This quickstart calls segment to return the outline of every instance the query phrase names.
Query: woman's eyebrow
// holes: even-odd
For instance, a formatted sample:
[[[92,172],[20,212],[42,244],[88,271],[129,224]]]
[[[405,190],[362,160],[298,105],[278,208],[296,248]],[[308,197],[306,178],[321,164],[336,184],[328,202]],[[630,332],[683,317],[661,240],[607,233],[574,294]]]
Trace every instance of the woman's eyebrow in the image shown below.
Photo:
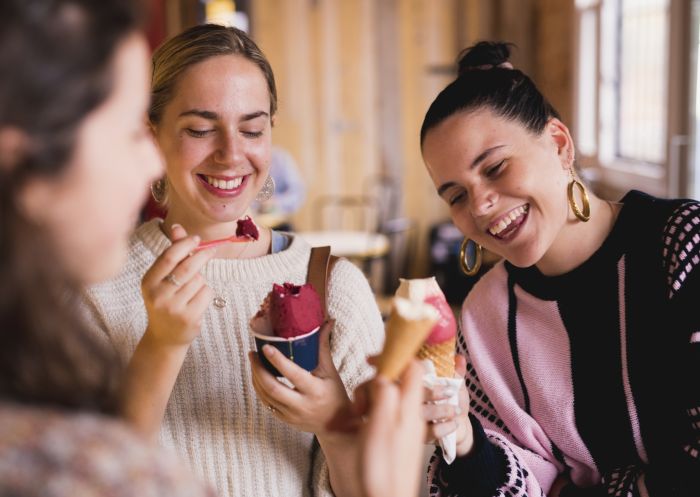
[[[487,158],[490,154],[496,150],[505,146],[506,145],[496,145],[498,146],[491,147],[487,149],[477,156],[472,162],[470,166],[470,170],[476,167]],[[440,186],[437,190],[438,195],[441,196],[445,193],[445,191],[452,187],[457,186],[455,182],[450,181],[445,183]]]
[[[178,117],[191,116],[191,115],[201,117],[205,119],[212,120],[217,120],[220,116],[216,113],[211,111],[195,109],[192,109],[181,112]]]
[[[487,149],[476,157],[470,166],[470,169],[472,169],[479,165],[479,163],[483,162],[490,154],[496,150],[505,146],[506,145],[496,145],[498,146],[494,146]]]
[[[243,115],[240,120],[242,122],[252,120],[258,118],[258,117],[269,116],[268,112],[262,111],[257,111],[255,112]]]

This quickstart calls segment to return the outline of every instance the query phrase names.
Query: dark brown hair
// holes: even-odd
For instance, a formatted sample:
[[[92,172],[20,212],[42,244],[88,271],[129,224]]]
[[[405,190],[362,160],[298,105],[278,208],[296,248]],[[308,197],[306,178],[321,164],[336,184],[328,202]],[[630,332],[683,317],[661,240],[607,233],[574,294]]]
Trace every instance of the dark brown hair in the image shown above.
[[[553,117],[559,118],[559,114],[547,100],[528,76],[519,70],[512,67],[509,62],[511,44],[506,43],[483,41],[463,51],[458,62],[459,76],[436,97],[426,114],[421,128],[420,139],[422,144],[428,131],[458,112],[488,108],[497,115],[518,122],[535,135],[542,133],[548,120]]]
[[[77,284],[71,282],[58,263],[48,237],[22,215],[16,196],[28,179],[39,177],[59,177],[69,166],[78,129],[88,114],[99,106],[110,94],[114,54],[119,43],[141,25],[140,11],[133,0],[3,0],[0,4],[0,99],[0,130],[17,129],[29,140],[20,156],[10,163],[0,163],[0,400],[111,412],[116,410],[115,394],[118,368],[114,354],[88,331],[80,315]]]

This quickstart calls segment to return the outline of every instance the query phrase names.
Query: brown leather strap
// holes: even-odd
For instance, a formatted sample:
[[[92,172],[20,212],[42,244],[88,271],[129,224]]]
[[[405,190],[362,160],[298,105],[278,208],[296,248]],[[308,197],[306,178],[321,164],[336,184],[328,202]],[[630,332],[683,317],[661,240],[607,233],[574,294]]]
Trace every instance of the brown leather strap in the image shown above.
[[[328,320],[327,298],[326,300],[327,292],[328,280],[334,264],[338,258],[331,255],[329,246],[312,247],[308,267],[307,282],[312,284],[319,296],[324,312],[324,318]]]

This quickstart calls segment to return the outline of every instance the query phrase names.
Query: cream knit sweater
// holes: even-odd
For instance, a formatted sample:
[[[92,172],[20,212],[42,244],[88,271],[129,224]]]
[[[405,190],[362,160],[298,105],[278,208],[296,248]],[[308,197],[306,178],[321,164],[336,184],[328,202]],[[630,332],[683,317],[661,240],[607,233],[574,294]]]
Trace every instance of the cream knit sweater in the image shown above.
[[[313,435],[296,430],[279,421],[264,408],[253,388],[247,351],[256,349],[247,324],[274,283],[291,282],[301,285],[306,278],[310,246],[295,236],[286,250],[259,258],[238,260],[216,259],[210,261],[202,273],[215,294],[227,302],[221,309],[212,303],[204,315],[201,333],[192,343],[171,395],[160,434],[161,443],[178,451],[197,473],[214,484],[222,497],[330,495],[328,472],[321,450],[312,450]],[[159,227],[161,220],[153,220],[141,226],[132,237],[128,262],[120,275],[111,281],[92,288],[87,295],[88,309],[96,328],[119,351],[125,362],[130,358],[147,325],[147,316],[140,290],[142,276],[170,243]],[[383,338],[383,324],[368,283],[362,273],[347,260],[338,260],[330,277],[328,292],[329,315],[337,321],[331,339],[332,356],[349,393],[370,374],[365,357],[379,351]]]

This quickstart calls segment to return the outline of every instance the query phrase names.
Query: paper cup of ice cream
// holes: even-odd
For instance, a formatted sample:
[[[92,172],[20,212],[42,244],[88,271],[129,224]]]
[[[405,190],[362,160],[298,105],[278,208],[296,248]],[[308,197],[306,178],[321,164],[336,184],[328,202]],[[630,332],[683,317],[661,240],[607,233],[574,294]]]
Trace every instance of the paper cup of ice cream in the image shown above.
[[[273,346],[294,363],[308,371],[312,371],[318,366],[319,344],[319,326],[309,333],[288,339],[275,336],[253,334],[257,350],[261,361],[266,370],[275,376],[279,377],[283,376],[269,361],[262,351],[262,347],[267,344]]]
[[[286,282],[283,286],[275,284],[261,306],[259,312],[250,320],[250,325],[260,360],[267,371],[278,377],[283,376],[268,360],[262,351],[263,346],[267,344],[274,347],[290,360],[307,371],[313,371],[318,365],[320,327],[323,321],[323,313],[318,295],[310,284],[298,286]]]

